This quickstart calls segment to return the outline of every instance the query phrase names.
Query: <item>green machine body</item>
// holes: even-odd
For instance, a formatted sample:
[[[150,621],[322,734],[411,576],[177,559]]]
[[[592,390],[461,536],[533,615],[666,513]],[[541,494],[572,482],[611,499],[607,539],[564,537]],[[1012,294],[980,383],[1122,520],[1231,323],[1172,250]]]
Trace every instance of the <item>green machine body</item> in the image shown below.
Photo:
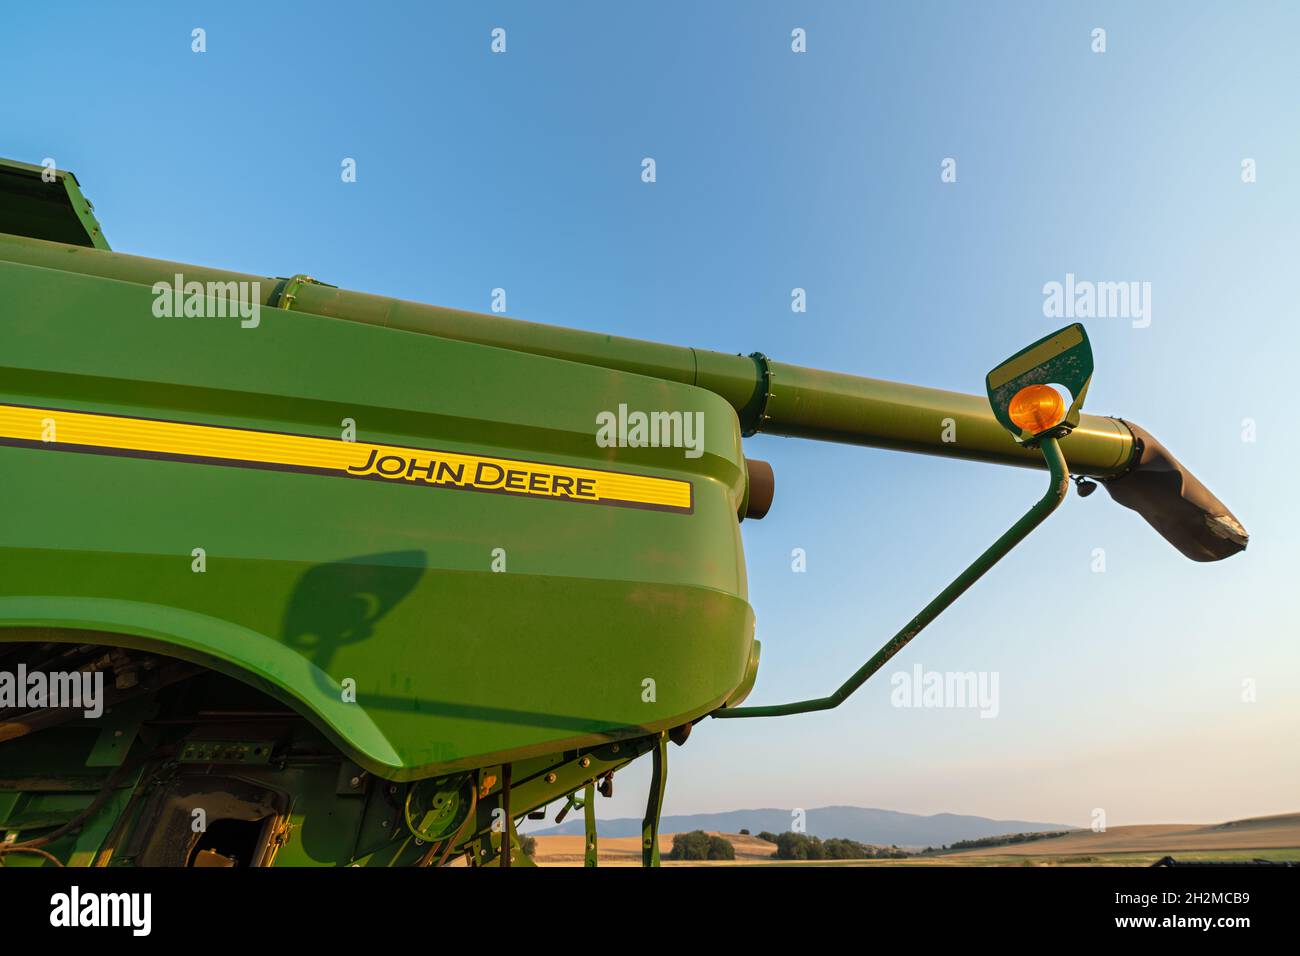
[[[649,753],[655,772],[646,814],[644,862],[655,864],[669,740],[682,744],[700,719],[743,715],[760,660],[739,526],[772,505],[772,468],[744,456],[743,437],[762,432],[1060,471],[1097,478],[1191,558],[1215,561],[1246,546],[1238,521],[1147,434],[1121,420],[1080,414],[1078,392],[1059,460],[1017,440],[988,398],[784,365],[759,354],[733,355],[613,337],[340,290],[309,278],[246,275],[112,252],[74,176],[16,163],[0,163],[0,460],[8,508],[0,533],[0,825],[0,865],[518,865],[527,864],[515,826],[551,803],[585,810],[593,848],[592,800],[628,762]],[[54,679],[88,689],[103,684],[93,707],[55,706]],[[955,421],[960,442],[942,440],[943,421]],[[198,809],[210,823],[202,832],[189,826]],[[1043,364],[1035,354],[1011,384]]]

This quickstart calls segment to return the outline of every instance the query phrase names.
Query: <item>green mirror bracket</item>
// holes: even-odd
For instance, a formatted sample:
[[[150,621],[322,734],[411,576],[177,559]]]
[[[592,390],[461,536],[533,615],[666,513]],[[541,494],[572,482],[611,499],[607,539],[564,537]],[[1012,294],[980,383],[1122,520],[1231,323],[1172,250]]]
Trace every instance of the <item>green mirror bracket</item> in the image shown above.
[[[1044,455],[1050,474],[1050,484],[1045,494],[1015,524],[987,549],[902,629],[898,632],[832,694],[825,697],[778,705],[726,708],[713,712],[713,718],[728,718],[781,716],[827,710],[837,707],[882,667],[1000,560],[1022,541],[1058,507],[1066,495],[1069,487],[1068,467],[1056,437],[1049,434],[1037,439],[1037,446]]]
[[[715,718],[782,716],[833,709],[843,702],[1060,506],[1069,489],[1069,469],[1059,443],[1077,425],[1094,369],[1091,347],[1084,327],[1076,322],[1034,342],[995,367],[986,377],[987,395],[995,416],[1018,443],[1041,451],[1050,473],[1049,487],[1040,500],[830,696],[778,705],[722,708],[712,713]],[[1057,415],[1042,424],[1050,426],[1033,433],[1013,421],[1012,402],[1022,390],[1060,384],[1071,392],[1072,402],[1067,411],[1061,403]],[[1059,396],[1051,395],[1054,404],[1060,402]]]

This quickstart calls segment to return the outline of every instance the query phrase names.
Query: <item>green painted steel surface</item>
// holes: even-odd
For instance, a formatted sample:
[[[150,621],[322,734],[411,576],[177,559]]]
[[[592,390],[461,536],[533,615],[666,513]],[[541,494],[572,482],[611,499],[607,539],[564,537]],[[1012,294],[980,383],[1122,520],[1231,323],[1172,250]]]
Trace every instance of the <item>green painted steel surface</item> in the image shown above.
[[[0,288],[8,318],[0,328],[0,403],[337,438],[349,419],[363,441],[689,480],[695,504],[689,515],[364,482],[226,466],[82,454],[51,448],[0,448],[0,461],[29,505],[6,526],[0,546],[13,570],[0,585],[0,621],[16,641],[49,627],[59,640],[83,640],[85,630],[110,632],[121,645],[173,654],[228,671],[304,709],[360,764],[398,780],[669,728],[744,699],[758,660],[736,516],[746,493],[740,434],[753,429],[1018,464],[1038,457],[1010,442],[980,398],[672,346],[658,345],[353,293],[306,281],[247,276],[28,238],[0,235]],[[597,415],[620,407],[703,414],[705,453],[699,459],[665,448],[599,448],[593,440]],[[153,285],[183,282],[247,282],[262,312],[254,328],[233,319],[157,317]],[[1104,475],[1123,470],[1133,449],[1127,427],[1088,417],[1066,442],[1077,470]],[[204,548],[210,567],[200,575],[189,568],[192,549]],[[355,682],[358,704],[345,698],[347,679]],[[499,553],[507,573],[491,570]]]
[[[363,441],[690,480],[694,503],[690,516],[212,465],[82,454],[50,448],[0,448],[0,461],[31,505],[6,527],[0,544],[13,571],[0,586],[0,621],[16,641],[49,627],[60,640],[81,640],[84,630],[110,632],[121,645],[168,653],[228,671],[306,710],[358,763],[397,780],[673,727],[743,699],[753,683],[757,655],[736,517],[746,493],[740,432],[758,430],[1017,464],[1042,459],[1010,442],[981,398],[673,346],[658,345],[353,293],[309,281],[247,276],[23,237],[0,236],[0,289],[9,319],[0,328],[0,403],[337,438],[348,419]],[[596,447],[596,416],[619,408],[703,413],[705,455],[693,460],[680,449]],[[156,317],[154,285],[187,282],[248,282],[262,312],[255,328],[233,319]],[[1124,470],[1133,448],[1125,425],[1087,415],[1066,443],[1076,470],[1104,476]],[[204,548],[210,567],[201,575],[189,569],[192,549]],[[359,703],[345,699],[344,680],[355,681]],[[499,553],[507,573],[491,570]]]
[[[155,318],[147,286],[0,261],[0,402],[339,438],[343,419],[354,419],[359,440],[689,480],[693,488],[694,513],[683,514],[218,465],[83,453],[63,447],[0,447],[8,504],[0,535],[0,639],[115,643],[186,658],[240,677],[305,711],[358,764],[397,780],[675,727],[721,706],[745,679],[754,634],[736,514],[745,490],[739,426],[733,409],[706,390],[586,365],[290,311],[264,309],[257,329],[226,318]],[[680,448],[600,448],[594,441],[596,415],[619,406],[703,413],[705,454],[693,460]],[[191,570],[195,548],[206,551],[206,572]],[[357,704],[343,699],[343,680],[355,680]],[[492,571],[495,549],[501,549],[506,573]]]
[[[295,286],[292,309],[381,327],[404,330],[630,372],[708,389],[725,399],[737,413],[745,433],[756,431],[1027,467],[1043,467],[1041,455],[1008,441],[984,397],[770,362],[761,356],[739,356],[551,326],[308,284]],[[235,273],[0,234],[0,259],[150,285],[183,274],[187,280],[260,282],[263,302],[273,302],[287,280]],[[1134,451],[1133,435],[1121,420],[1084,414],[1078,427],[1061,444],[1076,473],[1104,477],[1120,474],[1128,468]]]

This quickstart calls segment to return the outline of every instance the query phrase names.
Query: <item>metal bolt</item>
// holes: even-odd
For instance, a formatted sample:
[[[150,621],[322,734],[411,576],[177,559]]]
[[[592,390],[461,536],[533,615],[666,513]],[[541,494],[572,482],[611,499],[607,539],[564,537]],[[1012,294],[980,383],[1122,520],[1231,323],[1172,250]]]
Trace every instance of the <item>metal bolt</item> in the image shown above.
[[[545,782],[549,784],[554,784],[557,779],[557,775],[553,772],[546,774],[545,778]]]
[[[585,756],[580,759],[579,763],[581,767],[585,769],[589,767],[591,762],[590,757]]]

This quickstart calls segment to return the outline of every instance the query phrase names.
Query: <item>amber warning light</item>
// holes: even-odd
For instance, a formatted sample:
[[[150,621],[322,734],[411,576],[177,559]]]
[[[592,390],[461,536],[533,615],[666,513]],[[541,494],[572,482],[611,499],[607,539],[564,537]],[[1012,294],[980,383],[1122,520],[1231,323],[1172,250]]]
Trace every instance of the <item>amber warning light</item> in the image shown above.
[[[1037,435],[1057,425],[1065,418],[1066,410],[1064,399],[1056,389],[1048,385],[1030,385],[1021,389],[1012,399],[1008,408],[1008,415],[1014,424],[1030,434]]]

